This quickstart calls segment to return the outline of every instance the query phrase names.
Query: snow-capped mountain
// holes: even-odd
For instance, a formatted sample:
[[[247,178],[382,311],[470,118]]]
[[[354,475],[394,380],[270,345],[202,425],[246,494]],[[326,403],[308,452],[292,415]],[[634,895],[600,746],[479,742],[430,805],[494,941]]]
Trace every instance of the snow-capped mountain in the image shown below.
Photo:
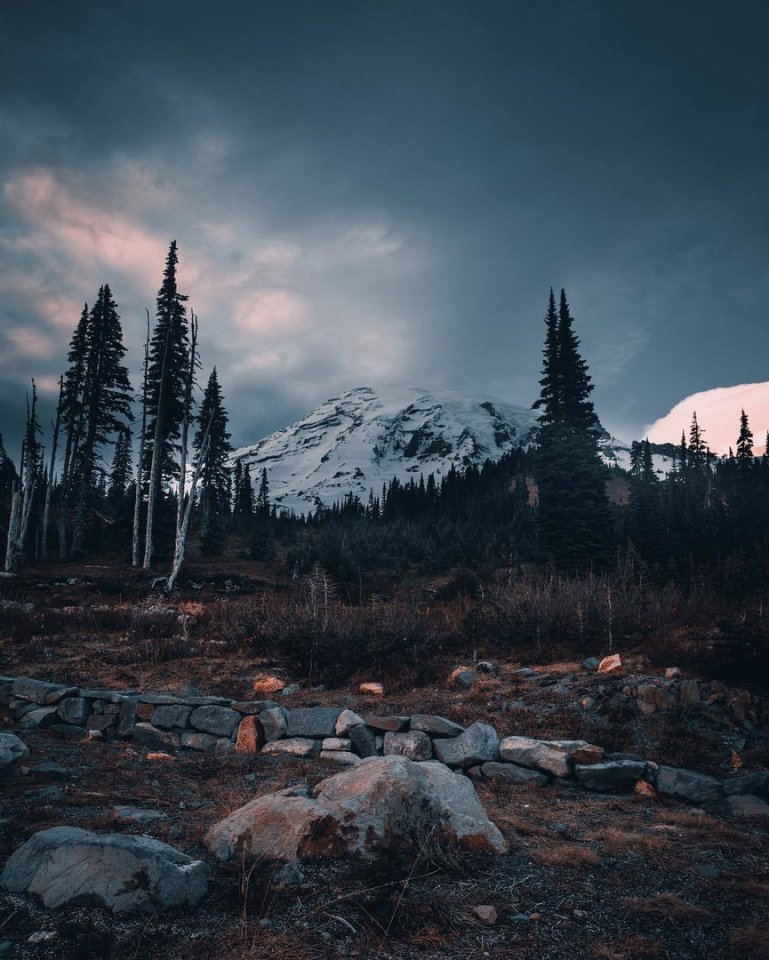
[[[383,485],[396,477],[404,482],[434,473],[438,479],[454,466],[482,465],[486,459],[496,460],[512,448],[532,442],[537,419],[533,410],[491,397],[450,392],[437,393],[418,388],[393,387],[383,390],[360,386],[328,400],[304,418],[253,444],[236,450],[231,458],[249,467],[255,486],[263,468],[267,468],[271,500],[281,507],[307,513],[320,504],[329,506],[351,492],[365,500],[372,489],[378,495]],[[599,442],[606,464],[629,469],[630,446],[605,432]],[[664,473],[668,458],[655,455],[655,468]]]
[[[403,481],[434,473],[438,479],[453,466],[482,465],[486,459],[496,460],[512,448],[531,441],[537,418],[532,410],[493,398],[450,392],[435,393],[417,388],[391,388],[386,390],[358,387],[326,401],[304,418],[253,444],[236,450],[231,458],[248,466],[255,484],[263,467],[267,468],[271,500],[280,506],[306,513],[321,503],[329,506],[351,492],[365,500],[372,489],[379,495],[382,485],[396,476]]]

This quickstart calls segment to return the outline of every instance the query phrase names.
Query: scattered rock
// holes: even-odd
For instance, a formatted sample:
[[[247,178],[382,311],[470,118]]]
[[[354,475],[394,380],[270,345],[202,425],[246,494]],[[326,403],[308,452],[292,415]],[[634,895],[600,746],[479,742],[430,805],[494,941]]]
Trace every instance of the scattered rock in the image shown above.
[[[386,732],[384,740],[384,754],[402,756],[414,761],[424,761],[430,759],[433,754],[431,738],[425,732],[418,730],[413,730],[406,732]]]
[[[549,777],[541,772],[510,763],[490,761],[482,765],[480,769],[485,778],[504,782],[520,784],[536,784],[542,786],[549,782]]]
[[[268,676],[264,677],[257,677],[254,681],[252,687],[253,693],[263,696],[268,696],[271,694],[280,692],[285,686],[285,682],[274,676]]]
[[[423,715],[419,714],[410,717],[410,728],[413,730],[423,731],[434,736],[447,737],[454,737],[462,734],[465,728],[459,724],[445,718],[434,715]]]
[[[721,781],[711,776],[684,769],[679,769],[661,765],[657,770],[656,783],[657,792],[691,802],[698,803],[716,802],[722,799],[725,795],[724,787]]]
[[[13,763],[26,759],[29,754],[28,746],[16,735],[8,732],[0,732],[0,769],[10,766]]]
[[[128,805],[115,805],[113,808],[113,816],[116,820],[139,825],[161,821],[170,819],[168,815],[158,810],[146,809]]]
[[[320,743],[316,740],[306,738],[294,737],[275,741],[267,742],[262,749],[262,753],[273,755],[288,755],[300,758],[310,758],[317,757],[320,751]]]
[[[486,816],[470,781],[435,762],[415,763],[401,756],[363,759],[346,771],[318,783],[311,798],[304,788],[292,788],[252,801],[213,827],[204,840],[211,853],[224,861],[241,852],[252,858],[290,861],[317,856],[334,856],[370,859],[395,846],[412,845],[415,837],[434,827],[437,840],[472,851],[502,853],[507,849],[502,836]]]
[[[61,826],[35,833],[11,855],[0,877],[0,885],[7,890],[17,893],[27,892],[40,895],[46,908],[55,908],[66,904],[101,905],[116,913],[134,909],[150,911],[195,905],[206,895],[209,867],[167,845],[148,837],[110,834],[102,835],[73,827]]]
[[[273,874],[272,881],[273,885],[278,889],[284,889],[300,886],[306,882],[306,877],[297,863],[293,862],[284,865],[275,870]]]
[[[600,674],[613,674],[620,673],[623,668],[622,660],[619,654],[613,654],[603,658],[598,665],[597,672]]]
[[[478,679],[478,674],[474,669],[466,667],[460,667],[453,670],[447,679],[449,685],[462,690],[467,691],[472,689]]]
[[[382,683],[376,682],[364,682],[359,685],[359,692],[362,694],[381,697],[385,695],[385,689]]]
[[[449,766],[466,768],[477,764],[498,760],[500,755],[500,743],[498,735],[492,726],[479,722],[472,723],[459,737],[443,739],[437,739],[433,741],[433,750],[436,756],[440,761]]]
[[[578,763],[574,765],[574,771],[577,781],[588,790],[600,792],[607,792],[617,790],[632,790],[646,772],[646,764],[628,760],[619,760],[601,762],[585,765]]]
[[[341,711],[334,707],[306,707],[304,708],[297,708],[287,711],[287,727],[286,736],[291,737],[328,737],[334,735],[336,723]]]
[[[487,926],[493,926],[497,920],[497,912],[493,906],[487,905],[480,905],[472,907],[471,913],[482,923]]]
[[[19,721],[19,727],[24,730],[42,729],[54,725],[59,718],[57,706],[40,707],[25,714]]]
[[[491,675],[496,675],[497,669],[495,665],[489,661],[484,660],[476,662],[475,667],[477,671]]]
[[[598,671],[601,662],[598,658],[594,657],[589,657],[582,662],[582,668],[590,672],[594,672]]]
[[[633,793],[639,796],[650,798],[654,798],[657,796],[657,792],[653,786],[644,779],[640,779],[635,785],[633,789]]]

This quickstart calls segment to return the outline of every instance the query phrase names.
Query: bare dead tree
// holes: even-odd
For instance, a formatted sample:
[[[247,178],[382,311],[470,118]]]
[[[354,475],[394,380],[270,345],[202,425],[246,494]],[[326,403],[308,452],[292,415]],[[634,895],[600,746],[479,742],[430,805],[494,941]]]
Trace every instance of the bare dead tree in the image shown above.
[[[145,342],[142,399],[142,415],[138,458],[137,456],[136,484],[133,523],[132,554],[132,565],[137,568],[140,564],[140,530],[143,477],[144,473],[143,466],[144,447],[146,439],[147,405],[147,387],[150,335],[150,319],[149,310],[145,308],[147,317],[147,334]]]
[[[186,541],[196,490],[199,482],[203,464],[207,455],[210,442],[210,433],[215,411],[212,411],[207,424],[194,472],[188,497],[186,502],[181,526],[176,537],[173,567],[166,584],[166,590],[169,594],[173,589],[184,561]]]
[[[56,416],[53,428],[52,446],[44,508],[42,526],[41,553],[43,560],[48,558],[48,533],[50,510],[54,481],[54,475],[61,419],[63,398],[63,376],[60,376],[59,385],[59,395],[56,412]]]
[[[198,327],[197,318],[191,309],[189,365],[185,384],[184,407],[184,415],[182,429],[180,459],[180,476],[179,481],[176,532],[177,540],[182,526],[185,508],[186,472],[187,468],[188,438],[192,399],[192,393],[195,380],[195,372],[198,366],[197,355],[197,335]]]
[[[170,332],[169,327],[164,346],[155,422],[155,427],[150,471],[149,478],[144,560],[143,569],[148,570],[151,566],[153,550],[153,532],[156,494],[159,482],[162,454],[162,428],[167,360]]]

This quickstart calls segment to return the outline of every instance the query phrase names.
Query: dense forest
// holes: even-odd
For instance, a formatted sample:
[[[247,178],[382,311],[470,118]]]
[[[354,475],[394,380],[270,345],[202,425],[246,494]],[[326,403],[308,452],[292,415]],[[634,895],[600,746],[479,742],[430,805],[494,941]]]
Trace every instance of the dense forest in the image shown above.
[[[177,286],[178,245],[170,244],[152,322],[148,311],[141,383],[137,392],[130,385],[119,309],[108,284],[101,287],[91,307],[86,304],[72,334],[50,437],[40,427],[36,384],[30,386],[21,456],[16,464],[0,442],[0,531],[6,544],[5,570],[13,572],[27,562],[114,558],[146,570],[169,571],[167,589],[177,584],[189,548],[196,559],[231,556],[266,565],[284,576],[297,578],[320,566],[334,580],[343,598],[355,604],[412,579],[451,575],[443,592],[470,591],[502,571],[513,578],[532,568],[580,577],[631,568],[649,582],[680,587],[708,582],[713,589],[746,596],[764,585],[769,569],[769,458],[755,456],[748,415],[735,424],[735,451],[718,457],[707,448],[706,431],[693,412],[689,436],[683,436],[666,473],[656,471],[649,441],[634,442],[629,472],[607,467],[599,454],[600,424],[590,396],[593,387],[564,291],[558,303],[551,291],[547,307],[536,445],[507,452],[500,460],[401,482],[396,478],[363,501],[355,496],[299,517],[271,504],[268,472],[252,476],[243,462],[233,462],[225,398],[215,367],[202,383],[197,318]]]

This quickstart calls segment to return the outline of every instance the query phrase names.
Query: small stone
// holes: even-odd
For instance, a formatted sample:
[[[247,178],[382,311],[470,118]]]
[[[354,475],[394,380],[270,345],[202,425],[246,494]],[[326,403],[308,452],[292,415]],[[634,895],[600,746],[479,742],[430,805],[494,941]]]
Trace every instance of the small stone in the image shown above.
[[[653,786],[644,779],[640,779],[635,785],[633,789],[633,793],[639,796],[650,798],[656,798],[657,793]]]
[[[337,737],[346,737],[352,727],[364,724],[365,720],[352,710],[346,709],[340,713],[335,725],[335,733]]]
[[[487,926],[493,926],[497,920],[497,912],[493,906],[487,905],[480,905],[472,907],[471,913],[482,923]]]
[[[175,761],[176,757],[165,752],[159,751],[155,751],[153,752],[149,752],[146,756],[146,760],[151,761],[162,762]]]
[[[115,805],[113,808],[113,816],[116,820],[141,825],[169,819],[168,815],[158,810],[146,809],[128,805]]]
[[[496,666],[491,661],[484,660],[476,662],[475,667],[479,672],[485,673],[490,675],[494,675],[498,672]]]
[[[380,697],[384,696],[385,690],[383,685],[378,682],[364,682],[359,685],[359,691],[361,694]]]
[[[582,668],[589,672],[594,672],[598,671],[601,662],[598,658],[594,657],[589,657],[582,662]]]
[[[321,750],[328,751],[350,751],[351,747],[351,741],[349,738],[339,737],[328,737],[323,740],[321,744]]]
[[[532,677],[536,675],[536,671],[529,667],[522,667],[524,668],[519,668],[513,671],[511,675],[521,678],[528,678]]]
[[[59,718],[56,706],[44,706],[31,711],[23,716],[19,722],[19,727],[23,730],[43,729],[55,724]]]
[[[666,679],[674,679],[682,677],[682,671],[677,667],[669,667],[664,670],[664,675]]]
[[[359,762],[361,758],[357,755],[348,751],[341,751],[321,750],[319,757],[321,760],[325,760],[347,765],[351,765]]]
[[[254,693],[262,696],[280,692],[285,686],[285,682],[274,676],[268,676],[264,677],[258,677],[253,681],[252,689]]]
[[[281,696],[286,697],[298,692],[300,690],[300,686],[297,684],[289,684],[282,689]]]
[[[621,672],[623,668],[622,660],[619,654],[613,654],[603,658],[600,662],[597,671],[600,674],[615,674]]]
[[[39,945],[45,943],[49,943],[57,940],[59,935],[57,931],[36,931],[27,938],[26,943],[32,945]]]
[[[582,708],[586,711],[590,710],[594,703],[593,699],[590,697],[585,697],[580,700],[580,704]]]
[[[306,878],[299,865],[295,862],[290,862],[276,869],[272,878],[273,885],[280,889],[300,886],[306,882]]]
[[[12,763],[24,760],[29,754],[28,748],[24,742],[13,733],[2,731],[0,734],[0,768],[9,767]]]

